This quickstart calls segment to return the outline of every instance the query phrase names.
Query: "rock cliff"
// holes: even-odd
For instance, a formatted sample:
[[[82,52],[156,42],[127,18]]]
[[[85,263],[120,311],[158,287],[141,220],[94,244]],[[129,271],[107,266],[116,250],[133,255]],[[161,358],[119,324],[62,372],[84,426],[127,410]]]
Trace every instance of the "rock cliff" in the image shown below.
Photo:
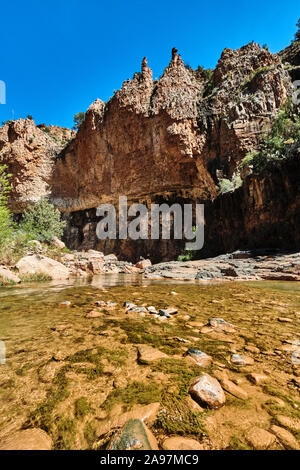
[[[95,209],[102,202],[116,203],[120,195],[127,195],[130,201],[149,202],[204,202],[210,211],[206,252],[220,252],[224,249],[239,248],[238,244],[250,242],[268,245],[266,235],[274,225],[280,227],[281,219],[271,221],[271,215],[267,216],[270,195],[275,195],[279,183],[282,200],[289,188],[286,178],[294,177],[284,171],[282,176],[256,178],[252,176],[238,192],[223,198],[217,197],[217,178],[220,174],[230,178],[245,155],[259,144],[265,132],[292,90],[291,70],[297,69],[297,50],[287,50],[278,55],[271,53],[257,44],[252,43],[236,50],[225,49],[214,71],[192,70],[186,66],[174,47],[170,62],[159,79],[154,80],[146,58],[142,61],[141,72],[135,74],[132,80],[127,80],[107,103],[97,99],[87,110],[85,118],[76,135],[65,129],[36,127],[32,121],[24,120],[9,123],[0,129],[0,161],[6,163],[13,175],[12,209],[20,213],[26,205],[46,195],[63,213],[68,222],[66,240],[72,248],[97,248],[116,252],[122,257],[136,258],[149,255],[156,261],[174,258],[182,249],[183,243],[171,241],[97,241],[95,231],[97,220]],[[297,190],[292,182],[293,192],[287,196],[291,208],[298,204]],[[274,237],[274,242],[285,246],[284,237]],[[232,226],[243,232],[243,236],[232,235]],[[286,217],[285,203],[276,199]],[[212,236],[215,229],[219,231],[218,236]],[[252,222],[245,222],[246,215]],[[251,239],[253,229],[256,235]]]
[[[56,126],[50,126],[48,127],[44,125],[36,126],[32,119],[21,119],[17,121],[9,121],[0,128],[0,162],[6,164],[8,168],[8,172],[12,174],[12,189],[10,203],[12,210],[16,213],[22,212],[28,203],[34,203],[42,197],[46,197],[50,194],[51,190],[49,183],[53,170],[56,157],[63,148],[71,139],[75,137],[75,132],[69,129]]]

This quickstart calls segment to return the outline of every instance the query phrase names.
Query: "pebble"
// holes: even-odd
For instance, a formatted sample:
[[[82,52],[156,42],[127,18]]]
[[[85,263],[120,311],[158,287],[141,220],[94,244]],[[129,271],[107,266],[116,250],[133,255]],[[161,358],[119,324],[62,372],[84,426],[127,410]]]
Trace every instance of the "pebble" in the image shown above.
[[[252,345],[246,345],[244,348],[246,351],[254,354],[258,354],[260,353],[260,349]]]
[[[210,326],[214,328],[220,329],[223,331],[229,332],[233,332],[235,329],[234,325],[225,321],[224,319],[220,318],[211,318],[208,323],[209,325]]]
[[[148,345],[142,345],[138,346],[138,359],[139,363],[144,364],[151,364],[151,363],[168,357],[167,355],[159,350],[152,347]]]
[[[71,302],[69,301],[64,301],[60,303],[60,306],[63,307],[67,307],[71,306]]]
[[[194,439],[192,439],[180,436],[173,436],[169,438],[168,438],[163,442],[162,446],[163,450],[203,450],[203,448],[199,442]]]
[[[290,323],[294,321],[293,320],[289,318],[285,317],[278,317],[277,321],[278,320],[280,322],[286,323]]]
[[[237,354],[232,354],[231,359],[230,359],[233,364],[239,366],[243,366],[250,365],[254,364],[254,360],[251,358],[243,355]]]
[[[269,376],[263,374],[255,373],[251,373],[247,375],[248,380],[254,384],[257,385],[265,384],[265,383],[269,382],[270,379]]]

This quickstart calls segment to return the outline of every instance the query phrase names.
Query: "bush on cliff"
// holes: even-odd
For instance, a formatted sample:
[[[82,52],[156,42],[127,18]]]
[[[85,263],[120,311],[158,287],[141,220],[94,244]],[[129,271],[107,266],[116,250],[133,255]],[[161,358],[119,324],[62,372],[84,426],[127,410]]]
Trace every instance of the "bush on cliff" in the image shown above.
[[[276,117],[268,134],[266,134],[259,149],[253,150],[246,155],[239,166],[241,170],[246,167],[252,166],[254,171],[259,172],[267,168],[277,164],[284,159],[293,157],[296,153],[300,151],[300,119],[299,106],[293,105],[290,99],[287,101]]]
[[[24,233],[28,233],[33,238],[42,242],[51,243],[56,238],[60,238],[63,234],[63,230],[66,224],[65,222],[61,220],[61,216],[59,210],[54,208],[52,204],[48,203],[45,199],[41,199],[36,205],[30,207],[24,212],[22,222],[21,220],[20,228]]]
[[[7,201],[9,192],[11,188],[9,182],[11,175],[6,173],[6,169],[7,169],[6,165],[0,165],[0,250],[6,245],[8,239],[11,238],[13,229],[12,216],[7,206]]]

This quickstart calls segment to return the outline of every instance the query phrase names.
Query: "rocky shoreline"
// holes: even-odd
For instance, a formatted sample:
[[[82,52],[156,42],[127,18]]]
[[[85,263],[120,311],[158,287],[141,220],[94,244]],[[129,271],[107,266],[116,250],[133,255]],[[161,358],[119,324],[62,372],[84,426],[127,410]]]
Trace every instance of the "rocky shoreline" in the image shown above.
[[[169,279],[179,281],[218,281],[249,280],[300,281],[300,252],[286,253],[263,250],[241,250],[211,258],[186,262],[175,261],[165,262],[152,265],[150,259],[141,259],[138,263],[134,264],[128,261],[121,261],[113,254],[105,255],[101,252],[94,250],[83,252],[62,253],[59,261],[49,258],[41,254],[29,254],[21,259],[14,267],[0,266],[0,277],[14,284],[20,283],[23,276],[27,276],[44,275],[46,280],[55,280],[77,278],[86,278],[101,274],[139,274],[147,279]]]
[[[156,264],[144,270],[143,275],[149,279],[199,280],[207,281],[212,280],[269,280],[300,281],[300,252],[290,253],[272,253],[265,250],[237,251],[211,258],[201,260],[182,262],[176,261]]]

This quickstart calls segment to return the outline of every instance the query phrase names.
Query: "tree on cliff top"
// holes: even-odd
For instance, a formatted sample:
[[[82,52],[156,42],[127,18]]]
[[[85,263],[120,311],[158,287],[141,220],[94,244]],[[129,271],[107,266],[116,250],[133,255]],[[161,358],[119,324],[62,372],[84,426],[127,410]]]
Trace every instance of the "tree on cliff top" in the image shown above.
[[[299,18],[296,25],[298,29],[295,34],[295,40],[300,40],[300,18]]]
[[[78,130],[81,125],[83,122],[85,118],[85,114],[84,112],[80,112],[76,114],[75,114],[73,119],[74,121],[73,131],[74,130]]]

